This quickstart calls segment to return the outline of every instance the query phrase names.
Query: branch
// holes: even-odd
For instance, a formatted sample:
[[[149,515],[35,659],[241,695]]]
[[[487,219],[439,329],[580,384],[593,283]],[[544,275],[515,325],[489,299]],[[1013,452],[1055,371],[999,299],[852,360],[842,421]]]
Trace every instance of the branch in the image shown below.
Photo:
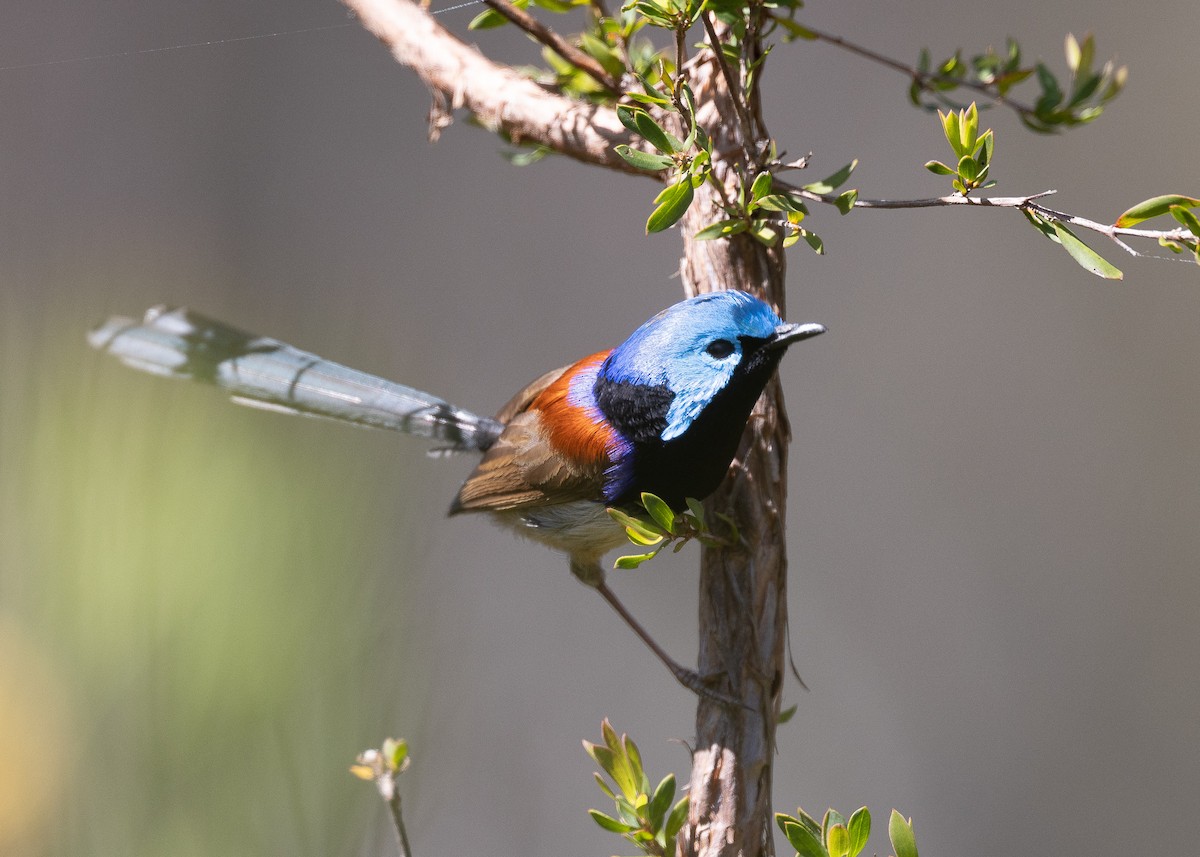
[[[340,0],[361,19],[362,25],[383,42],[398,62],[413,69],[435,94],[447,100],[452,108],[464,107],[484,125],[514,143],[536,143],[579,161],[637,175],[652,175],[630,166],[613,151],[616,144],[638,145],[620,123],[613,109],[586,104],[546,90],[507,66],[494,62],[447,31],[412,0]]]
[[[838,47],[901,73],[913,80],[925,91],[932,91],[931,84],[948,83],[977,92],[989,98],[994,103],[1008,107],[1024,118],[1032,120],[1037,118],[1037,113],[1034,108],[1006,97],[993,89],[989,84],[963,79],[949,78],[939,75],[922,72],[916,68],[835,35],[822,32],[805,24],[802,29],[815,39]]]
[[[526,11],[515,6],[506,0],[482,0],[483,3],[510,21],[558,54],[565,60],[586,73],[609,92],[618,96],[621,92],[620,82],[614,78],[593,58],[571,44]]]
[[[1089,230],[1107,237],[1127,252],[1136,257],[1153,258],[1153,254],[1139,252],[1120,239],[1128,237],[1181,242],[1194,239],[1191,232],[1183,227],[1170,230],[1150,230],[1106,224],[1046,207],[1035,201],[1058,192],[1052,189],[1035,194],[1015,197],[969,197],[957,193],[942,197],[905,200],[857,199],[852,207],[866,209],[905,209],[952,206],[971,206],[987,208],[1012,208],[1035,214],[1044,219]],[[777,180],[775,185],[805,199],[831,205],[837,205],[838,194],[820,194]]]
[[[735,80],[724,55],[721,42],[716,32],[709,13],[705,10],[700,16],[715,59],[729,93],[742,135],[743,144],[742,148],[747,158],[757,161],[758,153],[752,150],[754,146],[754,138],[741,88]]]

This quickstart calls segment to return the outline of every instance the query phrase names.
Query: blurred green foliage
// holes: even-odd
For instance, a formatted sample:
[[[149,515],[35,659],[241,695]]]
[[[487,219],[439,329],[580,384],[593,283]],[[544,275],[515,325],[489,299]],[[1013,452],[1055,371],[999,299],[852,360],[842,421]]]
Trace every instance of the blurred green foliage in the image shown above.
[[[82,339],[83,327],[67,325],[39,338],[6,319],[1,332],[20,359],[0,366],[0,386],[34,406],[0,416],[0,760],[0,853],[94,855],[335,854],[369,836],[375,813],[343,771],[356,746],[396,717],[396,700],[378,674],[394,674],[404,568],[387,581],[363,579],[373,550],[366,497],[345,475],[354,468],[334,444],[319,458],[299,456],[296,445],[280,442],[274,420],[236,410],[196,387],[148,383],[98,361]],[[385,586],[394,600],[376,597]]]

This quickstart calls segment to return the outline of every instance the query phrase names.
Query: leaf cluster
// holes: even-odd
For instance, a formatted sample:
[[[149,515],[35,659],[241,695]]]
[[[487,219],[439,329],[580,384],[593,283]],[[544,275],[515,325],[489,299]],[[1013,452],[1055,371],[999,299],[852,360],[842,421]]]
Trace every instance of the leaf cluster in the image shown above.
[[[745,232],[764,245],[773,246],[782,239],[782,247],[790,247],[802,238],[818,254],[824,254],[824,244],[817,234],[799,225],[810,213],[802,196],[787,188],[776,189],[771,170],[763,170],[756,175],[747,192],[744,184],[739,185],[736,200],[724,206],[726,218],[709,225],[699,231],[695,237],[704,240],[727,237]],[[828,196],[847,181],[857,164],[856,159],[824,180],[804,185],[801,189],[817,195]],[[859,193],[852,189],[837,195],[832,201],[842,214],[847,214],[853,207]]]
[[[729,547],[740,543],[740,534],[731,517],[720,513],[716,515],[728,529],[730,535],[722,536],[712,531],[706,522],[703,504],[694,498],[686,498],[687,511],[677,513],[661,498],[649,492],[642,492],[640,500],[646,516],[636,516],[615,508],[607,508],[607,512],[614,521],[624,527],[629,541],[639,547],[652,549],[643,553],[618,557],[614,568],[632,569],[653,558],[669,545],[674,545],[673,552],[678,552],[685,544],[694,539],[708,546]]]
[[[389,801],[395,792],[397,779],[412,764],[407,740],[387,738],[379,749],[369,749],[359,754],[350,769],[351,773],[362,780],[374,782],[383,797]]]
[[[593,774],[600,789],[614,802],[615,816],[591,808],[588,812],[601,828],[616,833],[650,857],[661,857],[674,851],[674,842],[687,817],[688,799],[686,794],[676,801],[676,781],[673,774],[667,774],[653,790],[643,767],[640,752],[633,740],[626,735],[618,736],[606,718],[601,725],[603,744],[583,741],[584,749],[604,772]]]
[[[694,98],[686,82],[675,83],[668,75],[664,75],[664,85],[671,87],[670,96],[682,106],[685,117],[684,123],[690,130],[682,140],[669,132],[641,105],[618,105],[616,114],[626,129],[641,137],[654,151],[648,152],[622,144],[616,147],[617,154],[635,168],[656,172],[671,170],[671,177],[667,185],[654,199],[654,208],[645,225],[647,234],[663,231],[677,222],[687,210],[694,197],[695,189],[711,178],[711,139],[695,120]],[[647,84],[646,99],[666,102],[663,106],[670,111],[672,102],[663,97],[657,89]]]
[[[1129,229],[1143,222],[1157,217],[1169,215],[1181,225],[1178,229],[1158,236],[1158,243],[1175,253],[1190,252],[1200,265],[1200,220],[1192,209],[1200,207],[1200,199],[1176,194],[1169,194],[1150,198],[1134,205],[1121,214],[1114,223],[1112,229]],[[1043,215],[1035,208],[1025,208],[1024,213],[1031,224],[1048,239],[1062,246],[1085,270],[1107,279],[1123,279],[1123,273],[1082,241],[1066,224]],[[1109,234],[1117,241],[1115,231]]]
[[[835,810],[829,808],[820,824],[802,809],[798,809],[795,816],[777,812],[776,822],[799,857],[856,857],[865,849],[871,829],[871,818],[867,807],[861,807],[847,819]],[[889,836],[895,857],[918,857],[911,819],[906,819],[893,808],[889,821]]]
[[[1096,68],[1094,37],[1088,34],[1081,43],[1073,34],[1067,34],[1064,48],[1070,77],[1062,83],[1045,63],[1024,64],[1019,44],[1009,37],[1003,54],[992,47],[968,59],[959,51],[934,66],[928,48],[921,51],[909,91],[910,100],[916,105],[932,110],[947,107],[956,111],[964,106],[948,95],[961,87],[985,93],[1014,108],[1025,125],[1036,132],[1049,133],[1094,121],[1122,90],[1127,80],[1128,69],[1110,60]],[[1009,97],[1013,89],[1028,80],[1036,82],[1040,91],[1032,105],[1017,104]]]
[[[994,134],[990,128],[979,134],[978,107],[973,101],[968,107],[958,111],[938,112],[944,134],[956,157],[954,167],[933,159],[923,166],[935,174],[953,176],[952,183],[955,191],[965,196],[973,189],[993,187],[997,182],[986,180],[990,170],[994,146]]]
[[[1176,253],[1181,253],[1185,250],[1189,250],[1200,265],[1200,220],[1192,210],[1200,206],[1200,199],[1174,194],[1153,197],[1137,204],[1126,211],[1116,220],[1115,226],[1122,228],[1132,227],[1144,221],[1165,215],[1171,215],[1189,234],[1181,234],[1175,238],[1159,237],[1159,244]]]

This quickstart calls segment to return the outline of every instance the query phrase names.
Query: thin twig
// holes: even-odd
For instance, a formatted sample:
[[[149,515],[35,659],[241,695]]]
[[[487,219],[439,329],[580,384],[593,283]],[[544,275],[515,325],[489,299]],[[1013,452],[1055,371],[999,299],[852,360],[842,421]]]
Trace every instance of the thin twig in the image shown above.
[[[743,150],[748,158],[757,160],[757,153],[752,151],[755,138],[752,129],[741,94],[741,87],[735,80],[724,55],[721,42],[717,34],[709,13],[705,10],[700,16],[717,63],[730,95],[730,100],[733,106],[743,138]]]
[[[568,42],[529,13],[515,6],[507,0],[482,0],[487,6],[503,16],[573,65],[587,74],[612,94],[621,94],[620,82],[614,78],[593,58]]]
[[[963,79],[949,78],[939,75],[922,72],[916,68],[835,35],[819,31],[805,24],[802,28],[817,40],[830,44],[894,70],[910,78],[925,91],[931,91],[931,84],[948,83],[975,91],[1027,118],[1035,118],[1037,114],[1032,107],[1009,98],[994,90],[989,84]]]
[[[390,798],[386,802],[389,808],[401,857],[413,857],[401,811],[401,798],[398,789],[393,788]]]
[[[1140,257],[1151,255],[1137,251],[1120,239],[1128,237],[1181,242],[1192,239],[1190,231],[1182,227],[1170,230],[1152,230],[1106,224],[1046,207],[1036,201],[1057,192],[1048,190],[1031,195],[1012,197],[973,197],[954,194],[942,197],[901,200],[873,199],[857,199],[852,207],[864,209],[907,209],[966,205],[985,208],[1013,208],[1036,214],[1044,219],[1089,230],[1109,238],[1130,254]],[[802,198],[835,206],[839,194],[819,194],[775,179],[774,185]]]

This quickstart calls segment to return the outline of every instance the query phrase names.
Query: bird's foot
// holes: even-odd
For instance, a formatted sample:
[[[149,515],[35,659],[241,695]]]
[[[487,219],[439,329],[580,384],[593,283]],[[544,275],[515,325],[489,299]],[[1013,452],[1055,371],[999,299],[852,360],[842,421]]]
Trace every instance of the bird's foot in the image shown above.
[[[724,676],[724,672],[719,672],[702,675],[695,671],[687,669],[674,663],[670,668],[673,675],[680,684],[699,696],[729,707],[743,707],[749,709],[743,702],[733,697],[714,689],[711,685]]]

